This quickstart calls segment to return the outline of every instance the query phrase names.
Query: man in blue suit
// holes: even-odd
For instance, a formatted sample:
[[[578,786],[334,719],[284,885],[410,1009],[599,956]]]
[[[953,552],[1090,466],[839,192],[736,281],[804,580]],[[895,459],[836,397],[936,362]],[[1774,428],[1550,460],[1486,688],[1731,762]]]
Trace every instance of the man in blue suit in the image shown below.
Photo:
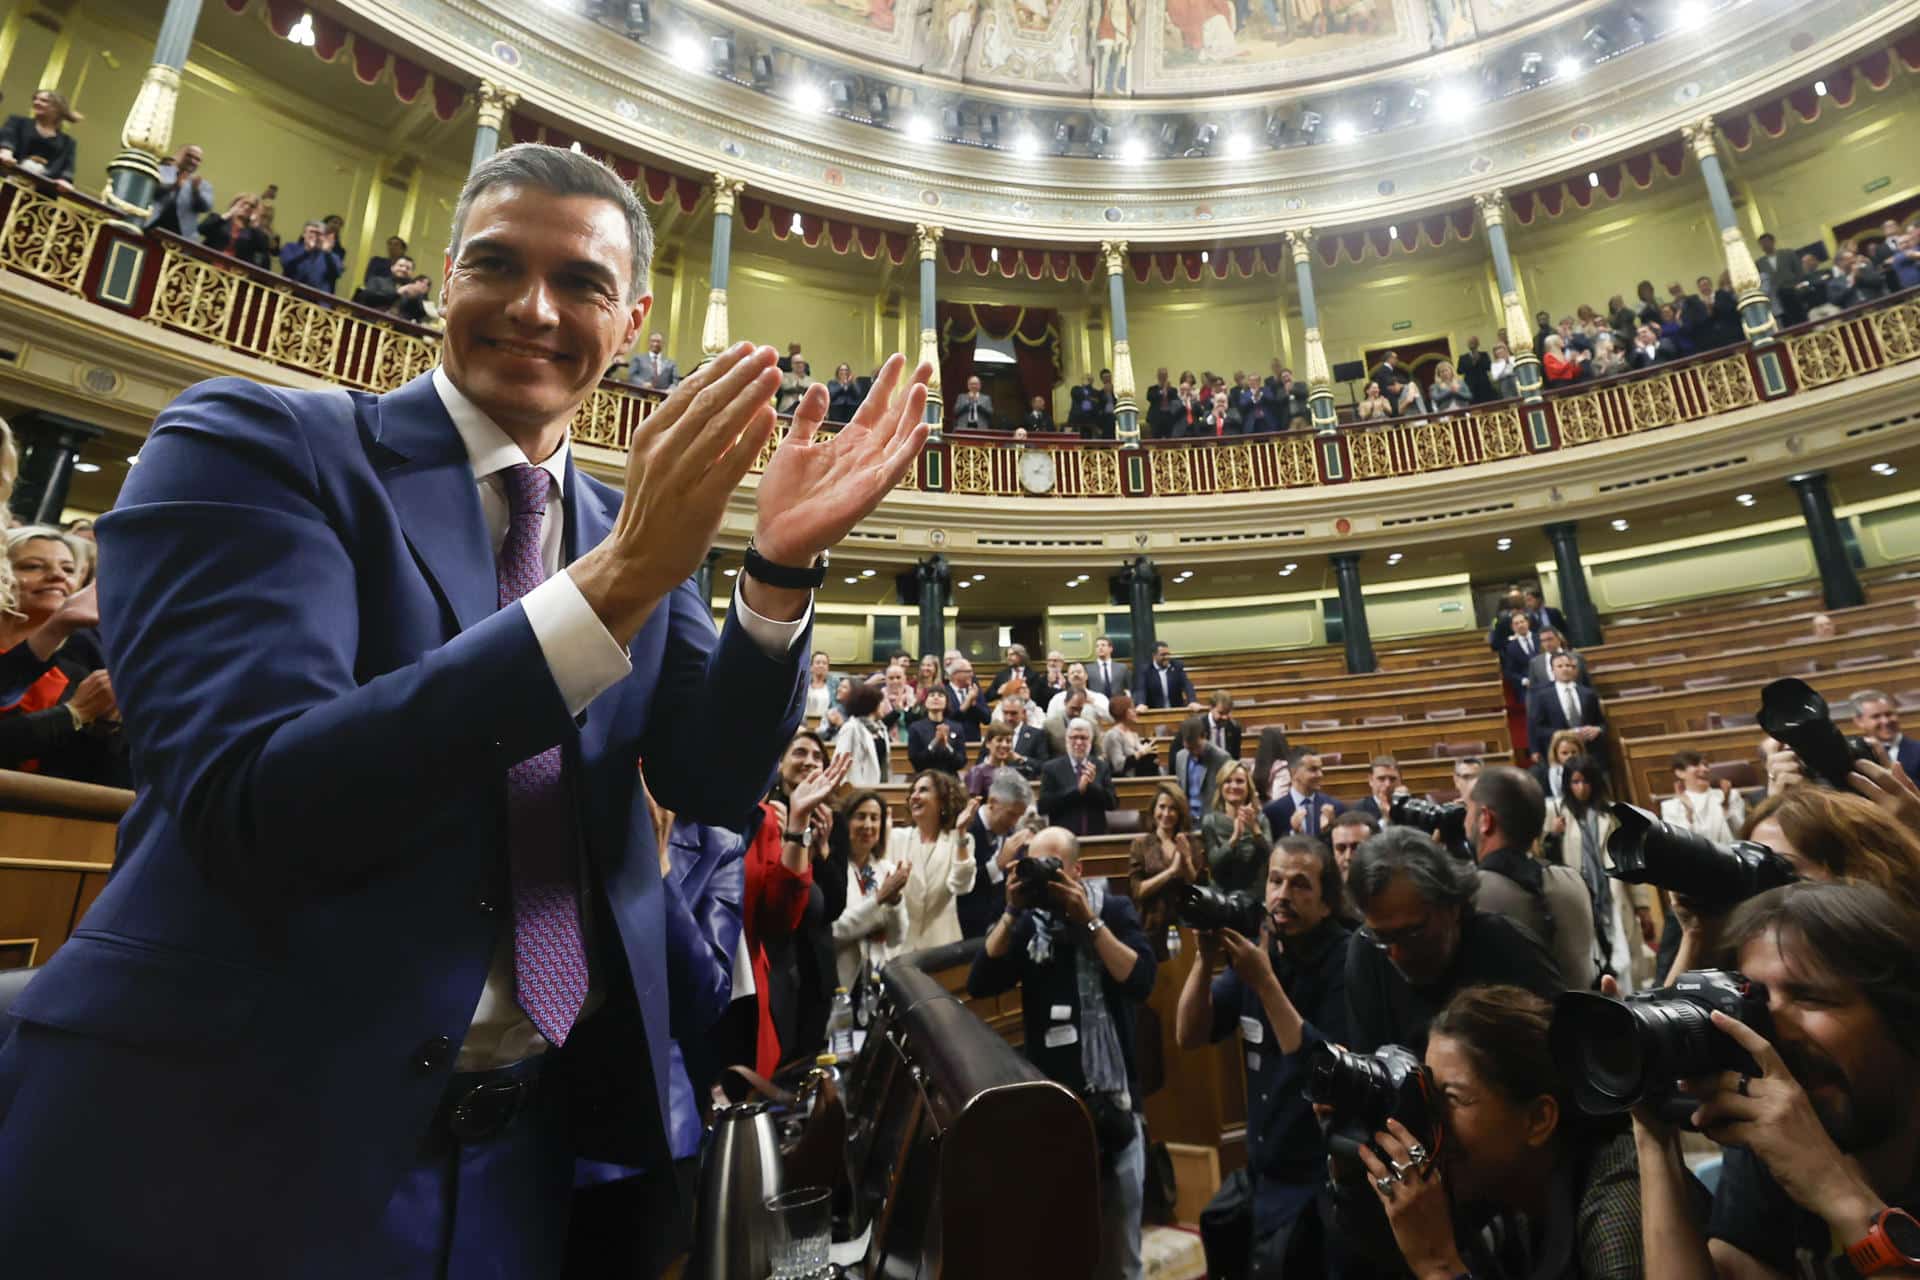
[[[1172,707],[1182,707],[1198,711],[1200,707],[1194,687],[1181,663],[1173,658],[1170,646],[1165,641],[1154,645],[1151,662],[1141,666],[1134,675],[1133,696],[1136,704],[1143,708],[1160,709]]]
[[[1905,771],[1914,781],[1920,782],[1920,741],[1906,738],[1902,732],[1896,702],[1887,693],[1870,689],[1853,693],[1851,700],[1855,708],[1855,731],[1881,746],[1890,763]]]
[[[562,149],[517,145],[476,167],[456,208],[446,269],[443,366],[385,396],[292,392],[229,379],[194,387],[160,415],[100,540],[118,567],[100,602],[139,786],[120,834],[123,862],[79,929],[12,1007],[21,1024],[0,1052],[0,1255],[18,1275],[536,1277],[558,1272],[577,1158],[668,1170],[668,1044],[708,1027],[729,994],[709,943],[661,870],[637,762],[662,805],[692,821],[741,826],[796,723],[819,558],[899,480],[923,441],[924,368],[894,406],[903,364],[894,356],[850,429],[817,443],[827,395],[811,390],[757,485],[760,513],[733,609],[719,635],[691,582],[735,490],[774,428],[775,352],[739,344],[685,381],[632,435],[623,492],[581,474],[566,448],[569,423],[647,317],[650,227],[630,188],[603,165]],[[686,745],[713,723],[730,726],[727,762]]]
[[[1331,835],[1332,820],[1346,809],[1342,803],[1319,788],[1325,773],[1319,755],[1307,746],[1290,750],[1287,755],[1290,777],[1290,789],[1262,809],[1277,839],[1291,832],[1327,839]]]

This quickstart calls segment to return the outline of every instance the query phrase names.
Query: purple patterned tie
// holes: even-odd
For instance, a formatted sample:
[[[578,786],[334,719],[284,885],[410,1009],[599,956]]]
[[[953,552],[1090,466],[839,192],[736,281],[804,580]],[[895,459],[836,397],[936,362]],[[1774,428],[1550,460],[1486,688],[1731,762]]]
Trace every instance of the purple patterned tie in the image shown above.
[[[589,992],[589,974],[579,916],[572,819],[563,772],[562,749],[557,745],[508,769],[508,840],[514,916],[517,1001],[537,1029],[554,1047],[562,1046]],[[548,575],[541,549],[542,531],[552,479],[547,471],[522,463],[502,471],[510,523],[497,559],[499,606],[504,609],[538,586]]]

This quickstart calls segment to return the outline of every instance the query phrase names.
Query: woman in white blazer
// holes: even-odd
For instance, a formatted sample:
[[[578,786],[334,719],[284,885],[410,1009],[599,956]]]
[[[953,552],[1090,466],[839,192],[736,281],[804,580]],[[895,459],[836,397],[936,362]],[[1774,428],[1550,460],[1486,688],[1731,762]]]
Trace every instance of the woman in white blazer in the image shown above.
[[[979,803],[969,800],[957,777],[940,770],[924,770],[914,776],[908,794],[909,823],[893,828],[886,847],[889,860],[909,864],[905,895],[908,917],[906,937],[898,950],[903,953],[945,945],[963,937],[954,899],[972,888],[977,870],[969,830]]]
[[[833,850],[824,867],[834,883],[821,885],[831,912],[838,897],[840,909],[832,914],[831,931],[834,944],[838,985],[860,993],[865,976],[883,966],[902,944],[907,934],[908,914],[905,896],[908,867],[885,857],[889,822],[885,799],[872,790],[855,790],[842,807],[831,840]]]
[[[1595,972],[1613,972],[1622,994],[1654,985],[1652,890],[1647,886],[1628,885],[1605,873],[1613,867],[1605,843],[1618,825],[1611,812],[1604,773],[1593,760],[1581,756],[1564,765],[1562,798],[1548,799],[1546,861],[1557,862],[1581,875],[1595,899],[1596,924],[1600,920],[1603,906],[1607,928],[1604,943],[1600,928],[1595,928]]]

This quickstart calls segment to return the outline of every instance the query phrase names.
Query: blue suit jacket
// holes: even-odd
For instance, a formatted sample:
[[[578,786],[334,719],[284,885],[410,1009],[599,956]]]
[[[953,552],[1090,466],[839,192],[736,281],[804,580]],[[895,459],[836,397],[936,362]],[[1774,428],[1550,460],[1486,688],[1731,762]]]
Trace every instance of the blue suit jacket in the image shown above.
[[[703,932],[661,874],[637,762],[660,804],[691,820],[742,827],[797,720],[806,646],[773,660],[732,620],[716,639],[707,604],[685,583],[663,601],[629,647],[634,671],[575,718],[564,704],[521,606],[499,609],[492,552],[467,454],[427,376],[383,397],[287,392],[227,378],[193,387],[161,414],[99,539],[117,570],[102,585],[102,615],[139,785],[120,833],[123,863],[73,936],[12,1008],[23,1024],[0,1051],[0,1252],[20,1274],[338,1276],[369,1268],[368,1235],[434,1115],[511,909],[505,843],[505,769],[558,743],[565,750],[587,870],[583,902],[604,1009],[577,1026],[562,1057],[582,1156],[664,1167],[669,1041],[705,1030],[726,990]],[[612,525],[619,492],[568,468],[566,561],[595,545]],[[685,747],[706,725],[730,726],[732,766]]]
[[[1291,822],[1295,808],[1293,794],[1290,789],[1274,801],[1264,805],[1262,812],[1267,819],[1276,840],[1292,833]],[[1323,792],[1317,791],[1311,795],[1311,815],[1307,820],[1318,827],[1318,814],[1323,806],[1332,805],[1336,815],[1346,812],[1347,806],[1335,798]],[[1330,832],[1324,829],[1314,830],[1310,828],[1309,833],[1330,839]]]
[[[1903,737],[1898,745],[1895,762],[1916,782],[1920,784],[1920,740]]]

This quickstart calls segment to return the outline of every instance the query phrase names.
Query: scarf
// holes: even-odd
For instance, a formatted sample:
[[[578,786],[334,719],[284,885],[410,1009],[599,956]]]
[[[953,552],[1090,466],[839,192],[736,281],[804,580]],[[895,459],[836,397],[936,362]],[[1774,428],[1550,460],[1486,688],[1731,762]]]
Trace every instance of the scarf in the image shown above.
[[[1074,947],[1080,1022],[1081,1067],[1088,1093],[1124,1094],[1127,1090],[1127,1077],[1118,1034],[1108,1010],[1104,989],[1105,968],[1091,945]],[[1046,909],[1033,910],[1034,932],[1028,947],[1029,960],[1038,965],[1047,965],[1053,962],[1055,939],[1067,922]],[[1102,914],[1106,893],[1104,880],[1087,880],[1082,883],[1096,920]]]
[[[1604,846],[1600,837],[1600,813],[1590,806],[1576,818],[1581,835],[1582,851],[1581,873],[1592,898],[1597,952],[1601,960],[1601,971],[1612,973],[1612,897],[1604,862]]]

